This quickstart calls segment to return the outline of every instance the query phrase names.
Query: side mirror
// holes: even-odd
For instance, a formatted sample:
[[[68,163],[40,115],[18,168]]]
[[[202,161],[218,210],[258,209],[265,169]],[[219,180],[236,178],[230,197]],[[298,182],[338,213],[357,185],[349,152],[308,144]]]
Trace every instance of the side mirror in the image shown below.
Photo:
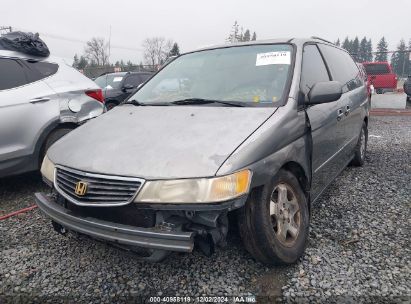
[[[327,103],[339,100],[342,94],[342,86],[340,82],[336,81],[328,81],[326,82],[319,82],[313,85],[308,94],[308,99],[307,104],[316,104]]]
[[[127,84],[122,87],[122,91],[124,91],[125,92],[134,88],[131,84]]]

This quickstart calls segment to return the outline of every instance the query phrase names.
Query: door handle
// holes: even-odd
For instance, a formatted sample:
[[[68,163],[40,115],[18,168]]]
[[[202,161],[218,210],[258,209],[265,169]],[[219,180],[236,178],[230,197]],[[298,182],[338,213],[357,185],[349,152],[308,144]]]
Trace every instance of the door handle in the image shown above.
[[[344,115],[344,113],[342,109],[338,109],[337,121],[340,121]]]
[[[347,105],[346,108],[345,113],[346,117],[350,112],[350,106]]]
[[[50,98],[46,97],[36,97],[38,98],[34,98],[30,100],[30,103],[34,104],[37,103],[45,102],[50,101]]]

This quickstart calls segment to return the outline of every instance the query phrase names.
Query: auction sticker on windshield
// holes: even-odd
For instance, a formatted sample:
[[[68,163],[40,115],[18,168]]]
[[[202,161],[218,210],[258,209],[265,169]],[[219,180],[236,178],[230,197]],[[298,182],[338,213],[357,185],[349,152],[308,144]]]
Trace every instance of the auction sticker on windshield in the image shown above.
[[[276,52],[258,53],[256,59],[256,66],[272,65],[277,64],[285,64],[289,65],[291,62],[291,53],[288,51],[278,51]]]

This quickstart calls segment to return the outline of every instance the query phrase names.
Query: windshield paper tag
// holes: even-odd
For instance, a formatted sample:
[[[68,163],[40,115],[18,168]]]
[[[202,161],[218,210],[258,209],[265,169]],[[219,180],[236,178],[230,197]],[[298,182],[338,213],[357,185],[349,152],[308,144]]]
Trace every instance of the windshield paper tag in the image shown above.
[[[120,82],[123,78],[124,77],[114,77],[113,82]]]
[[[258,53],[256,59],[256,66],[260,66],[278,64],[284,64],[288,65],[291,63],[291,59],[290,52],[288,51],[280,51],[276,52]]]

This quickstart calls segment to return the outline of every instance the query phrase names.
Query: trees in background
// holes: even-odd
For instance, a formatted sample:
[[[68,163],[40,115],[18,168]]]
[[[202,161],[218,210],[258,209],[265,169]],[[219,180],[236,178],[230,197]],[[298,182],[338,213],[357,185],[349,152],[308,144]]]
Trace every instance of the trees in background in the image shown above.
[[[180,54],[180,50],[178,44],[175,42],[169,53],[169,57],[172,56],[179,56]]]
[[[355,60],[355,61],[360,62],[372,61],[373,57],[372,43],[370,38],[367,41],[367,37],[363,37],[360,41],[358,37],[353,38],[355,39],[350,39],[346,37],[343,42],[341,46],[341,47],[345,49],[352,55]],[[339,42],[340,41],[338,38],[337,42]],[[335,44],[338,45],[337,43]]]
[[[89,63],[86,57],[82,55],[81,54],[80,59],[76,53],[74,56],[74,57],[72,66],[77,69],[80,70],[82,70],[88,66],[89,66]]]
[[[153,66],[162,65],[168,57],[173,47],[173,42],[169,39],[167,40],[163,37],[153,37],[151,38],[146,38],[143,43],[143,47],[144,51],[143,55],[146,64]]]
[[[249,28],[244,31],[243,27],[239,25],[237,21],[235,21],[233,25],[229,35],[226,40],[227,42],[232,43],[240,42],[255,41],[257,38],[256,32],[253,32],[252,37]]]
[[[90,63],[97,66],[104,66],[108,65],[109,61],[108,54],[108,45],[103,38],[93,37],[91,40],[87,41],[84,51],[85,55]]]
[[[407,76],[409,72],[410,61],[409,58],[409,52],[407,52],[407,47],[405,42],[403,38],[401,40],[397,47],[397,52],[394,53],[391,58],[391,65],[395,73],[400,76],[403,77]],[[410,43],[411,45],[411,40]]]
[[[390,59],[392,68],[397,75],[404,77],[411,74],[411,39],[410,39],[407,47],[405,40],[401,39],[395,51],[388,49],[388,44],[384,36],[379,41],[376,47],[375,58],[373,55],[373,49],[371,39],[367,39],[367,37],[363,37],[359,43],[357,37],[353,40],[346,37],[341,45],[345,49],[353,56],[356,61],[363,62],[377,61],[388,61],[389,57],[389,54],[392,54]],[[340,45],[340,40],[338,39],[335,44]]]
[[[377,47],[375,59],[375,61],[387,61],[388,55],[387,53],[388,49],[388,44],[385,39],[385,37],[382,37],[380,41],[378,42]]]

